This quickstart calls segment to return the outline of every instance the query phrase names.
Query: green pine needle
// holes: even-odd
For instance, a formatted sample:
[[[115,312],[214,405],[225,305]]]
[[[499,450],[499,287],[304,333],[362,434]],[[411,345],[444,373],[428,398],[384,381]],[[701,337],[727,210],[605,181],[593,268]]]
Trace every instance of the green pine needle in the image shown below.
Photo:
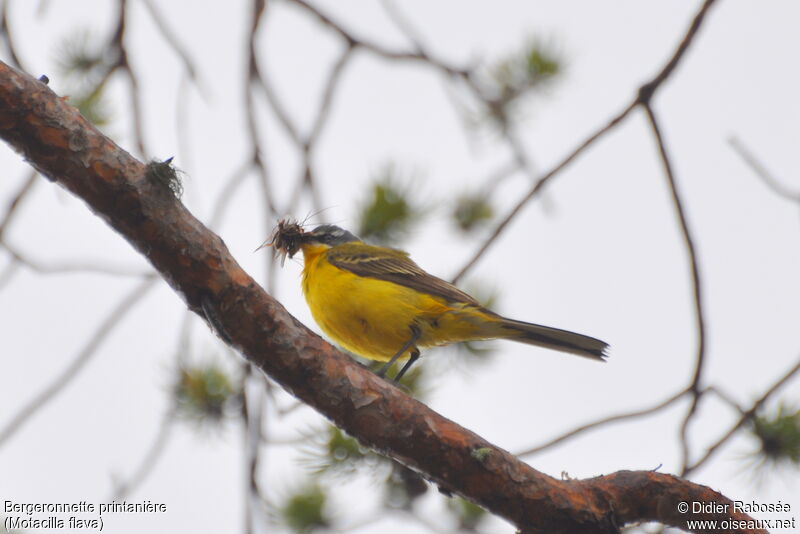
[[[77,30],[61,40],[57,48],[56,59],[58,70],[63,76],[73,78],[79,81],[88,83],[96,77],[110,65],[111,59],[98,38],[89,30]]]
[[[99,89],[90,91],[88,93],[80,92],[71,94],[69,102],[79,110],[82,115],[94,125],[100,127],[106,126],[112,121],[112,115],[111,106],[107,99],[103,90]]]
[[[424,215],[425,210],[418,206],[412,194],[410,185],[407,181],[403,183],[394,166],[390,164],[385,167],[374,180],[366,199],[359,208],[359,234],[363,239],[383,245],[392,245],[406,237],[413,227]]]
[[[279,511],[284,523],[294,532],[300,534],[307,534],[317,530],[329,527],[331,522],[326,509],[327,496],[324,490],[317,484],[310,484],[309,486],[291,496],[281,507]]]
[[[530,96],[538,93],[550,86],[562,73],[562,61],[552,47],[539,40],[533,39],[522,49],[489,66],[482,82],[489,100],[485,118],[494,124],[504,127],[518,118],[520,105]]]
[[[760,458],[763,464],[775,466],[782,465],[790,465],[800,469],[800,409],[791,408],[781,402],[775,414],[769,415],[761,415],[754,417],[751,429],[752,434],[759,440],[760,448],[756,453]]]
[[[240,390],[231,377],[220,367],[212,363],[191,367],[185,367],[179,370],[178,380],[174,390],[179,414],[191,420],[201,423],[208,422],[214,424],[220,422],[227,414],[231,412],[240,398]]]
[[[461,195],[456,201],[453,211],[453,218],[461,231],[467,233],[471,232],[482,226],[493,218],[494,212],[491,204],[484,195],[476,194]]]
[[[487,516],[487,512],[481,507],[459,497],[454,497],[448,501],[448,507],[458,520],[459,526],[459,530],[471,531],[475,531],[479,525]]]

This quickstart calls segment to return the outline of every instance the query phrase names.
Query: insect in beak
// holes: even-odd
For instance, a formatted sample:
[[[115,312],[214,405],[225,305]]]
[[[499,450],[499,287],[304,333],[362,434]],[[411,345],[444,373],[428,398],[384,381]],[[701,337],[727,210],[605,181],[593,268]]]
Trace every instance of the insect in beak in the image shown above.
[[[286,257],[292,258],[299,249],[306,235],[303,229],[296,221],[287,218],[279,221],[270,239],[257,248],[256,251],[266,247],[273,247],[274,254],[280,258],[280,264],[283,268]]]

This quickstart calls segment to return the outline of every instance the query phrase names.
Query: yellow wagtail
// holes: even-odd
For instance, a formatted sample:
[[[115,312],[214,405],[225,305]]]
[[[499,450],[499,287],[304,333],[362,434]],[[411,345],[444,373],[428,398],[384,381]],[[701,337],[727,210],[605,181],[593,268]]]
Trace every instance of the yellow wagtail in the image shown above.
[[[269,243],[283,259],[302,249],[304,257],[302,288],[313,317],[327,335],[349,351],[369,359],[387,362],[378,373],[382,376],[398,360],[407,358],[407,362],[394,378],[397,382],[418,358],[422,348],[475,340],[506,339],[562,351],[602,361],[608,346],[605,342],[585,335],[505,318],[481,306],[474,298],[447,282],[424,271],[404,251],[367,244],[348,231],[333,225],[322,225],[307,233],[297,222],[281,221]]]

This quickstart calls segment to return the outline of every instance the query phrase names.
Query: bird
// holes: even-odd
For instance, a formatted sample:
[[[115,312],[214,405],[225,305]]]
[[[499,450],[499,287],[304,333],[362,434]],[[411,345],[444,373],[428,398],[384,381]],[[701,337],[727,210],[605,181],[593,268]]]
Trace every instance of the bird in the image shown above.
[[[386,362],[377,373],[383,377],[396,361],[406,361],[393,380],[397,383],[420,356],[420,349],[468,341],[503,339],[544,347],[601,361],[607,357],[608,344],[598,339],[573,332],[507,318],[484,307],[474,298],[450,283],[423,270],[402,250],[368,244],[350,232],[335,225],[323,224],[308,232],[295,221],[286,219],[279,222],[270,241],[259,247],[272,246],[283,261],[300,250],[303,254],[302,290],[313,317],[327,335],[345,349],[367,359]]]

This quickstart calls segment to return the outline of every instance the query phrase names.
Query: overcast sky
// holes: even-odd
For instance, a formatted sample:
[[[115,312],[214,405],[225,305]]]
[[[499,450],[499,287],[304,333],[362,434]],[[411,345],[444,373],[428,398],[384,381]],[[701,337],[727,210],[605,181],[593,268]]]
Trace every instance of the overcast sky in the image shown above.
[[[439,360],[428,401],[432,408],[511,452],[521,451],[595,418],[650,406],[683,388],[691,378],[697,346],[689,262],[652,136],[640,110],[591,148],[530,203],[468,277],[501,293],[498,311],[510,317],[586,333],[611,343],[611,357],[605,365],[523,345],[498,341],[491,365],[465,366],[446,351],[424,355]],[[800,356],[800,253],[798,205],[774,194],[742,161],[727,141],[735,135],[789,188],[799,192],[800,86],[797,70],[799,3],[720,0],[709,14],[691,50],[655,99],[700,260],[708,333],[706,378],[746,407],[795,363]],[[533,37],[550,44],[566,59],[561,81],[526,107],[521,138],[537,169],[547,170],[634,98],[636,87],[656,74],[678,45],[700,3],[685,0],[598,2],[594,1],[402,2],[402,9],[431,51],[457,65],[502,58]],[[456,92],[438,72],[415,63],[390,63],[361,51],[347,67],[314,161],[325,213],[319,218],[354,230],[358,204],[373,173],[390,161],[415,179],[414,191],[432,206],[432,214],[403,245],[422,267],[447,279],[473,255],[483,236],[458,237],[445,219],[444,199],[481,185],[510,156],[492,131],[467,131],[453,99]],[[160,282],[103,344],[79,376],[0,447],[0,502],[106,501],[115,480],[129,477],[155,436],[165,412],[184,303]],[[139,1],[131,0],[126,40],[142,89],[147,157],[172,157],[187,173],[184,201],[197,217],[207,222],[219,191],[247,157],[246,118],[242,102],[249,4],[177,1],[158,4],[198,67],[204,90],[179,93],[182,67]],[[84,273],[42,276],[22,268],[0,292],[0,428],[72,362],[97,327],[139,280]],[[169,512],[161,516],[132,515],[110,518],[106,532],[241,531],[245,484],[241,427],[231,424],[222,433],[199,434],[186,425],[178,425],[154,473],[129,499],[166,503]],[[145,260],[78,200],[43,179],[30,195],[4,239],[42,263],[91,262],[147,271]],[[293,120],[308,132],[329,70],[343,43],[294,5],[273,2],[257,44],[264,68]],[[585,478],[625,469],[679,470],[678,428],[688,404],[679,403],[655,417],[607,427],[525,460],[548,474]],[[49,74],[53,90],[62,95],[69,83],[58,76],[55,59],[66,37],[83,28],[103,37],[114,28],[113,3],[50,1],[37,17],[38,2],[11,2],[9,17],[20,56],[33,75]],[[769,471],[758,484],[746,458],[756,442],[742,435],[690,478],[734,499],[789,502],[800,511],[797,470]],[[263,281],[264,255],[252,252],[267,236],[256,180],[252,176],[237,192],[222,226],[216,228],[240,264]],[[378,2],[318,2],[314,3],[360,36],[402,51],[410,46]],[[265,153],[280,204],[291,195],[301,163],[267,106],[259,104],[257,118],[270,150]],[[304,470],[293,447],[271,447],[264,456],[263,485],[275,501],[303,483]],[[735,411],[717,400],[707,400],[689,430],[694,459],[738,419]],[[318,332],[299,291],[300,262],[286,262],[274,291],[291,313]],[[114,120],[104,131],[136,156],[124,76],[111,85]],[[0,210],[24,181],[27,167],[10,148],[0,148]],[[360,482],[335,494],[334,503],[348,503],[348,522],[369,514],[378,483]],[[305,407],[280,420],[271,417],[268,431],[282,439],[321,425],[320,417]],[[195,321],[192,337],[197,357],[217,357],[234,368],[237,356],[226,352],[202,322]],[[517,173],[504,182],[493,199],[503,214],[531,187],[528,177]],[[358,532],[427,532],[421,526],[387,518]],[[774,398],[800,404],[800,381],[794,380]],[[430,499],[422,513],[436,519],[438,500]],[[176,116],[186,117],[186,138],[179,140]],[[294,215],[302,218],[312,207],[306,200]],[[511,533],[511,527],[498,521],[490,530]],[[0,273],[10,259],[0,252]]]

